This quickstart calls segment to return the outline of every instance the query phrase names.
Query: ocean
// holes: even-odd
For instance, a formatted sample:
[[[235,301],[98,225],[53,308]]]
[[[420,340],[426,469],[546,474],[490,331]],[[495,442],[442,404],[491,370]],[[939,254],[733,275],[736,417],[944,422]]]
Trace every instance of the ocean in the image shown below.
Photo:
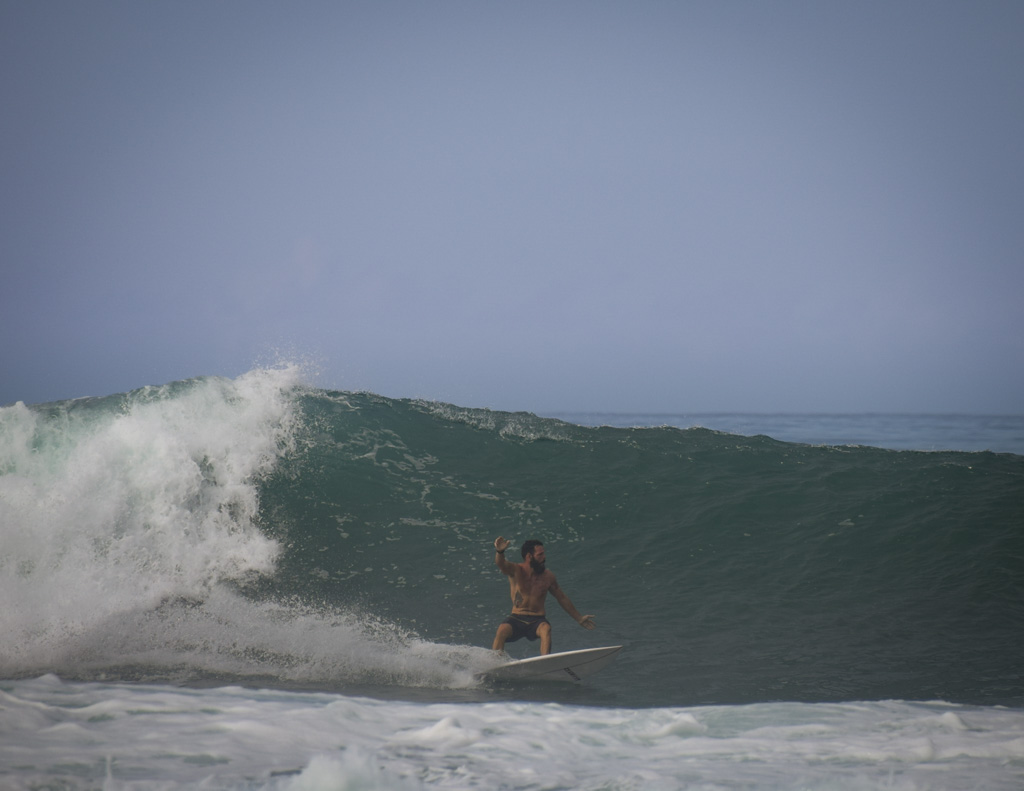
[[[235,379],[206,377],[104,397],[0,409],[0,788],[7,789],[648,789],[1020,789],[1024,776],[1024,417],[896,415],[533,415],[314,388],[294,366],[253,370]],[[549,600],[555,650],[623,644],[615,663],[583,684],[489,685],[475,675],[496,661],[488,646],[509,608],[508,583],[492,563],[496,536],[544,541],[550,568],[581,613],[594,614],[598,629],[585,631]],[[537,643],[509,644],[516,659],[537,653]]]

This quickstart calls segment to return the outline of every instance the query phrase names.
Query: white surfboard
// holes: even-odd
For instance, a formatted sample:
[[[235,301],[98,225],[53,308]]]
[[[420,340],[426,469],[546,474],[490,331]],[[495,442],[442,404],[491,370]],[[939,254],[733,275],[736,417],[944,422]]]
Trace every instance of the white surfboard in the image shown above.
[[[609,664],[623,646],[611,646],[556,653],[505,663],[478,674],[483,679],[497,681],[562,681],[577,682],[584,678],[597,672]]]

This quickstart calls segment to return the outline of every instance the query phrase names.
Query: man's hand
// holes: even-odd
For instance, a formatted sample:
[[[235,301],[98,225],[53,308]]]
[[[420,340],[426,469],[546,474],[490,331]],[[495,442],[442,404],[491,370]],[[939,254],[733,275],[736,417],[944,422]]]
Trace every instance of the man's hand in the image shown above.
[[[594,615],[583,615],[578,622],[581,626],[589,630],[592,630],[596,628],[596,624],[594,621]]]
[[[495,550],[498,552],[503,552],[508,549],[511,545],[511,541],[499,536],[499,537],[495,539],[494,544]]]

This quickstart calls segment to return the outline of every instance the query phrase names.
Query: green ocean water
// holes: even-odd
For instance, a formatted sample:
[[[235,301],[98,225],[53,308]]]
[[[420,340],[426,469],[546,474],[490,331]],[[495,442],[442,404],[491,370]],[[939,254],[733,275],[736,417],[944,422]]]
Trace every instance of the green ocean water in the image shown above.
[[[814,447],[717,433],[710,430],[587,428],[542,418],[355,394],[317,392],[303,396],[302,411],[311,434],[302,450],[285,459],[262,491],[264,522],[289,547],[274,576],[261,590],[342,604],[355,601],[376,614],[408,625],[429,640],[487,645],[508,606],[507,585],[492,564],[494,536],[545,541],[550,566],[581,611],[595,614],[600,630],[586,633],[551,603],[557,650],[624,643],[618,692],[633,704],[904,698],[1013,703],[1024,702],[1024,634],[1024,458],[1008,454],[899,452],[867,448]]]
[[[615,668],[576,700],[585,704],[642,707],[777,701],[926,700],[1022,706],[1024,694],[1024,456],[1003,453],[925,452],[806,445],[699,429],[585,427],[549,418],[310,388],[275,374],[256,372],[239,380],[202,379],[100,399],[3,409],[0,506],[7,536],[0,576],[6,599],[5,632],[15,638],[0,655],[0,677],[26,677],[54,671],[63,677],[296,686],[421,696],[453,686],[459,670],[478,665],[509,605],[507,581],[493,566],[493,538],[542,539],[551,569],[581,612],[594,614],[599,628],[588,633],[549,601],[556,651],[623,643]],[[513,655],[536,653],[536,644],[517,643]]]

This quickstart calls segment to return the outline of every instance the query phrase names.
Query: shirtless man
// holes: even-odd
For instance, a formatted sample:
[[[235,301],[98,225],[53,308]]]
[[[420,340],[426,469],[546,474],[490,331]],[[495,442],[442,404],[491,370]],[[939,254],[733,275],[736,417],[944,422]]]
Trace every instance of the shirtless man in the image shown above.
[[[524,562],[516,564],[505,559],[505,552],[511,544],[509,540],[499,537],[495,540],[495,565],[510,578],[510,590],[513,604],[512,613],[497,629],[492,648],[496,651],[502,651],[506,642],[515,641],[525,636],[531,641],[539,638],[541,642],[540,652],[543,656],[551,652],[551,626],[545,616],[545,601],[547,593],[551,592],[565,611],[584,628],[591,630],[596,626],[591,615],[581,615],[559,586],[554,574],[545,568],[545,551],[542,543],[536,540],[529,540],[524,543],[521,550]]]

